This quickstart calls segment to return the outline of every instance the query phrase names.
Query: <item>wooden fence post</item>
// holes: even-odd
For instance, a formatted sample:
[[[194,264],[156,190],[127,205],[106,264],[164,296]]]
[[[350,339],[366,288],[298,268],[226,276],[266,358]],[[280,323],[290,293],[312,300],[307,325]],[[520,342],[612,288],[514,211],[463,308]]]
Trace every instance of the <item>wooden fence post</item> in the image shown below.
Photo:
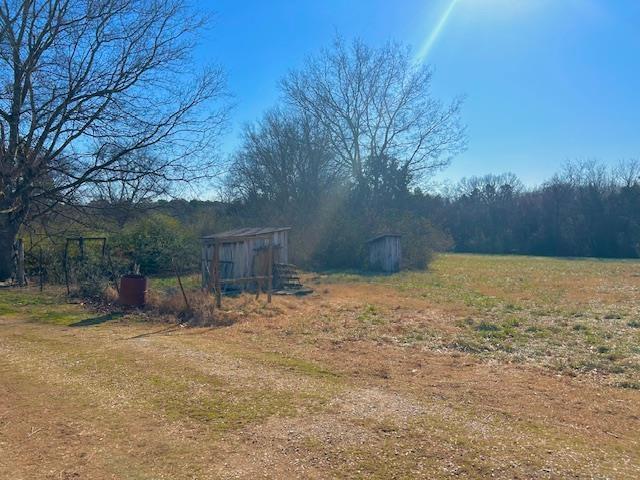
[[[273,282],[273,257],[274,259],[273,250],[273,239],[271,238],[268,245],[268,269],[267,273],[268,279],[267,278],[268,283],[267,298],[268,303],[271,303],[272,298]]]
[[[205,262],[208,262],[207,272],[207,281],[205,287],[208,293],[214,293],[214,275],[215,265],[214,252],[215,246],[211,245],[206,247],[205,252]],[[209,251],[209,246],[211,249],[211,258],[208,257]]]
[[[65,246],[63,256],[63,262],[67,295],[70,295],[69,277],[68,266],[68,253],[69,239],[66,239],[65,244]]]
[[[24,244],[22,237],[17,240],[17,266],[16,279],[19,286],[26,286],[25,267]]]
[[[41,292],[43,291],[44,283],[44,277],[43,256],[43,252],[42,247],[40,247],[39,254],[39,287]]]
[[[172,256],[171,260],[172,266],[178,282],[179,287],[181,291],[187,312],[191,313],[191,308],[185,291],[182,283],[178,268],[176,265],[175,259]]]
[[[214,280],[215,286],[216,304],[217,308],[221,308],[221,289],[220,274],[219,261],[220,253],[219,251],[220,245],[217,240],[214,245]]]

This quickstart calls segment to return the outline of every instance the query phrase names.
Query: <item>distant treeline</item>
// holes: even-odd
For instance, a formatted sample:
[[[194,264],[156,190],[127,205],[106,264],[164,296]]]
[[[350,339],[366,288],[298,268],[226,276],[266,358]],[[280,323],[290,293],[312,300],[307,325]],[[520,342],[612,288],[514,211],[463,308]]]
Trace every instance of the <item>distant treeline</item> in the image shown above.
[[[509,174],[475,177],[461,181],[448,196],[442,197],[437,215],[438,221],[452,236],[456,251],[486,253],[511,253],[553,256],[638,257],[640,253],[640,162],[634,161],[623,162],[612,169],[593,161],[567,163],[561,172],[539,187],[525,188],[515,175]]]
[[[217,227],[226,226],[271,224],[293,226],[294,251],[298,262],[316,268],[357,266],[363,253],[363,239],[378,232],[393,231],[403,234],[408,266],[422,267],[431,250],[452,250],[458,252],[632,258],[640,256],[640,162],[631,160],[609,167],[594,161],[569,162],[553,177],[539,186],[526,188],[515,174],[492,174],[464,179],[438,193],[425,193],[420,188],[362,189],[348,188],[337,179],[319,188],[300,189],[297,197],[287,200],[273,191],[238,198],[216,205]],[[185,224],[198,225],[206,231],[215,229],[215,215],[203,213],[213,207],[206,202],[166,202],[162,210],[181,219]],[[206,217],[210,222],[207,228],[202,222]],[[236,175],[234,183],[242,178]]]
[[[325,248],[311,256],[315,265],[330,265],[332,257],[340,265],[349,264],[347,258],[357,258],[357,252],[345,246],[350,243],[356,244],[366,234],[389,230],[404,234],[404,250],[449,249],[459,252],[521,254],[552,256],[585,256],[619,258],[632,258],[640,256],[640,162],[631,160],[609,167],[594,161],[569,162],[553,177],[539,186],[526,188],[518,177],[510,173],[466,178],[438,193],[426,193],[405,183],[373,183],[366,189],[353,189],[341,198],[339,188],[334,186],[325,190],[326,194],[307,198],[304,194],[298,200],[288,203],[281,200],[267,201],[261,196],[246,197],[240,203],[244,215],[272,218],[275,212],[282,212],[281,222],[304,226],[304,234],[311,235]],[[408,257],[409,266],[421,266],[422,262],[416,260],[416,252]],[[346,258],[339,258],[338,252],[345,252]]]

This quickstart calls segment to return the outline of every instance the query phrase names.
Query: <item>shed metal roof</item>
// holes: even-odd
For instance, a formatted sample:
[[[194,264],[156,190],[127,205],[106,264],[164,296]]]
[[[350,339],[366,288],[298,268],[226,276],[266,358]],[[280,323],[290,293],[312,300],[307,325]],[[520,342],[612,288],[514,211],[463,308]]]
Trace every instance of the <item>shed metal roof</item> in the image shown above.
[[[240,241],[245,238],[268,235],[274,233],[291,230],[291,227],[250,227],[248,228],[239,228],[202,237],[203,240],[215,240]]]
[[[369,239],[366,243],[368,243],[376,241],[386,237],[401,237],[401,235],[400,234],[388,233],[383,233],[385,234],[380,234],[376,236]]]

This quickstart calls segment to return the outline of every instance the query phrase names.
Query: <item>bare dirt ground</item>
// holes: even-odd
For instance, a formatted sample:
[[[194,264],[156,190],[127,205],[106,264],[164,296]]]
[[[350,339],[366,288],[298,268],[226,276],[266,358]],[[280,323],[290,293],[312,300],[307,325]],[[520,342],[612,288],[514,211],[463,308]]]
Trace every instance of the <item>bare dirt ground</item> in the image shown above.
[[[223,327],[191,328],[141,321],[141,316],[92,314],[50,293],[0,291],[0,479],[406,478],[640,478],[640,391],[637,387],[640,350],[638,306],[640,295],[640,263],[557,260],[449,255],[441,258],[428,273],[410,273],[389,277],[325,276],[308,280],[316,292],[305,298],[275,297],[271,306],[247,296],[224,301],[225,314],[235,322]]]

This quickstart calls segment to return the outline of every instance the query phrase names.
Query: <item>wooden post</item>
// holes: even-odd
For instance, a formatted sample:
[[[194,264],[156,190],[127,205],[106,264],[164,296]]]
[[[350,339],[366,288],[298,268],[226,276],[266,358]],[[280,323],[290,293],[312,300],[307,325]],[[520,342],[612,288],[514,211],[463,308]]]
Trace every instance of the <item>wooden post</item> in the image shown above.
[[[213,257],[214,267],[214,283],[216,299],[216,304],[217,308],[221,308],[221,285],[220,278],[219,257],[219,253],[220,244],[216,241],[214,245],[214,253]]]
[[[203,292],[207,292],[207,289],[209,285],[210,274],[209,271],[209,266],[207,260],[208,245],[203,244],[201,248],[201,262],[200,260],[202,273],[201,282],[201,288]]]
[[[214,290],[215,261],[214,256],[215,245],[211,245],[206,247],[205,252],[205,262],[208,261],[209,263],[207,272],[207,281],[205,287],[208,293],[215,293]],[[209,247],[211,247],[211,258],[209,259],[207,258]]]
[[[25,268],[24,247],[24,243],[22,237],[17,240],[17,269],[16,276],[17,282],[19,286],[26,286]]]
[[[267,300],[270,304],[272,299],[273,279],[273,257],[274,259],[273,250],[273,238],[270,238],[268,246],[268,260],[267,277],[268,275]]]
[[[67,295],[70,295],[70,291],[68,273],[68,249],[69,239],[66,239],[63,257],[63,262],[65,278],[65,282],[67,291]]]
[[[259,252],[258,255],[254,255],[251,261],[252,265],[250,275],[255,279],[256,285],[256,301],[260,296],[260,278],[257,278],[262,275],[264,271],[263,269],[264,265],[259,261],[263,259]]]
[[[119,297],[120,292],[119,287],[119,280],[114,267],[110,251],[110,248],[107,252],[107,258],[109,263],[109,267],[111,271],[112,280],[114,284],[116,291]]]
[[[79,241],[78,239],[79,245],[80,257],[80,261],[83,261],[84,259],[84,239],[83,237],[79,237]]]
[[[183,286],[179,272],[175,262],[174,258],[172,258],[171,262],[181,291],[185,305],[186,308],[188,312],[191,312],[191,308]]]
[[[44,281],[43,257],[43,251],[41,247],[40,246],[39,257],[39,270],[38,268],[39,276],[39,287],[41,293],[43,291]]]

